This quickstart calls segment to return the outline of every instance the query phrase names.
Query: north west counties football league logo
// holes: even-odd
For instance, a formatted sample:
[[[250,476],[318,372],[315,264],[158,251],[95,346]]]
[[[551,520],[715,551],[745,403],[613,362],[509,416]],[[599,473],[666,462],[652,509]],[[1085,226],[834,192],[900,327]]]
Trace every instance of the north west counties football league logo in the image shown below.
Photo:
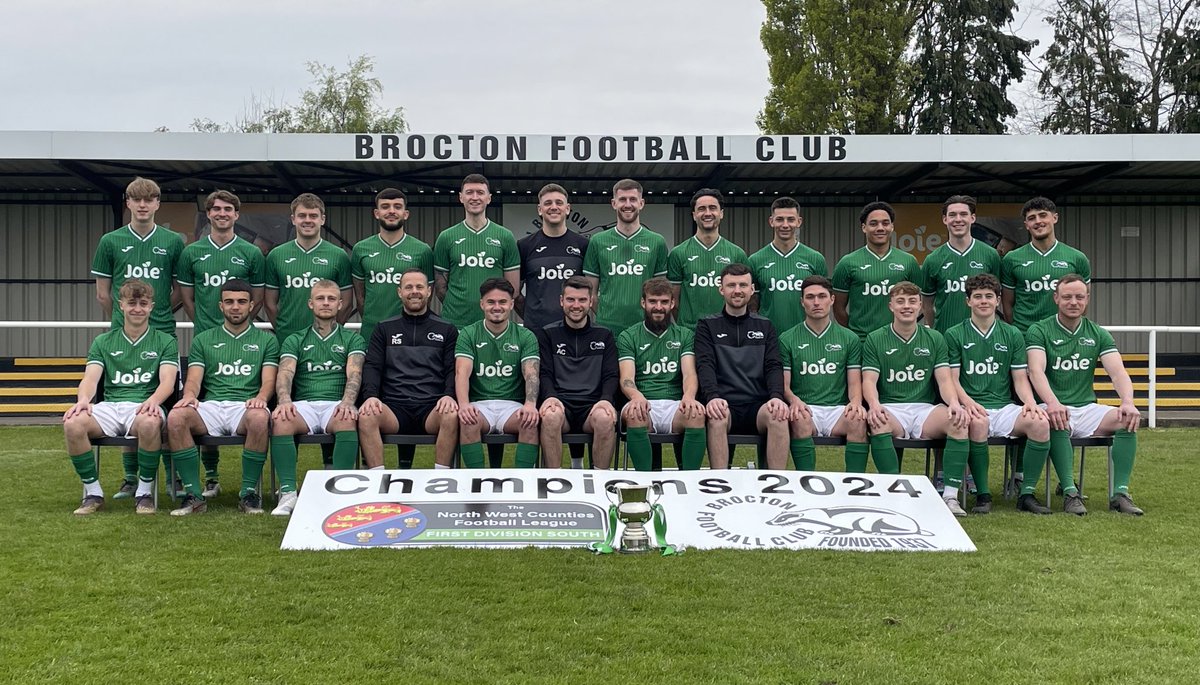
[[[377,502],[349,506],[331,513],[322,524],[323,533],[337,542],[363,547],[388,546],[408,541],[421,534],[426,529],[427,517],[423,512],[411,506],[392,502]]]

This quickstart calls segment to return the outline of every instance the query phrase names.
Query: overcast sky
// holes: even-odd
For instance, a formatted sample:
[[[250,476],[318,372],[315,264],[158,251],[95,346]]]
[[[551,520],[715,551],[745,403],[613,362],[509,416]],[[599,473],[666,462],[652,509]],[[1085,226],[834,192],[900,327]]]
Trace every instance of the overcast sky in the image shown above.
[[[149,131],[161,126],[186,132],[195,116],[222,122],[236,120],[253,95],[276,102],[294,102],[311,80],[303,64],[311,60],[341,68],[359,53],[375,57],[387,107],[403,106],[413,132],[532,133],[757,133],[755,118],[768,88],[766,55],[758,38],[765,11],[759,0],[650,0],[639,2],[580,0],[510,0],[487,2],[456,0],[355,0],[336,2],[257,0],[160,1],[7,0],[0,28],[0,79],[4,104],[0,109],[0,130],[86,130]]]

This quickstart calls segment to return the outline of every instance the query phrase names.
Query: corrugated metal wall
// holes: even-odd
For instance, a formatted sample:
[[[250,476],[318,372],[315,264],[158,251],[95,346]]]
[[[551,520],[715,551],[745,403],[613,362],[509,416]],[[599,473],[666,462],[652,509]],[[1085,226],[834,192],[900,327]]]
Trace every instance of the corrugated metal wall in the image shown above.
[[[1090,256],[1096,278],[1200,278],[1200,262],[1193,257],[1200,253],[1200,206],[1179,205],[1177,198],[1155,202],[1153,198],[1104,198],[1104,205],[1062,206],[1058,233],[1064,242],[1079,247]],[[110,209],[102,205],[0,204],[0,244],[4,245],[2,278],[89,278],[91,252],[102,234],[112,223]],[[1200,283],[1148,284],[1144,283],[1098,284],[1094,287],[1092,317],[1103,324],[1144,325],[1159,324],[1200,325]],[[65,285],[1,285],[0,320],[99,320],[92,283]],[[831,270],[838,257],[862,245],[855,207],[806,207],[802,240],[825,254]],[[96,331],[25,330],[0,329],[0,356],[82,356]],[[768,208],[731,205],[724,216],[723,234],[752,253],[769,241]],[[370,209],[360,206],[330,206],[327,224],[352,244],[377,230]],[[413,207],[409,231],[431,245],[439,230],[462,219],[461,206]],[[1159,348],[1160,352],[1200,352],[1200,336],[1162,335]],[[692,233],[690,210],[684,206],[676,208],[676,241],[683,241]],[[1134,352],[1147,350],[1146,334],[1119,334],[1116,339],[1123,350]],[[1139,227],[1140,237],[1121,238],[1122,227]],[[489,213],[502,224],[502,207]],[[180,338],[184,350],[191,337],[186,335]]]

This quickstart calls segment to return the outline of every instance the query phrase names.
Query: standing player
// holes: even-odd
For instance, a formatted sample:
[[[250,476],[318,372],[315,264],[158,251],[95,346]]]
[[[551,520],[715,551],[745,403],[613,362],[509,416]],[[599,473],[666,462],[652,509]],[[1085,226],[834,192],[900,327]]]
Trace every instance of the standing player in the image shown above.
[[[516,465],[521,468],[536,468],[538,460],[538,432],[539,358],[538,343],[532,332],[511,320],[516,288],[506,279],[492,277],[480,286],[480,306],[486,318],[462,329],[456,345],[455,387],[459,412],[461,453],[463,462],[468,468],[483,468],[484,462],[481,436],[490,433],[517,434]]]
[[[380,322],[400,314],[403,309],[401,300],[396,297],[402,274],[411,269],[421,269],[432,283],[433,277],[433,253],[428,245],[406,232],[406,223],[409,217],[406,194],[395,188],[385,188],[375,195],[373,214],[379,228],[378,233],[360,241],[353,247],[350,262],[350,269],[356,300],[360,304],[362,325],[360,335],[365,341],[369,341],[374,327]]]
[[[826,260],[819,252],[799,241],[797,235],[803,222],[798,203],[792,197],[780,197],[772,202],[769,221],[774,236],[772,241],[748,258],[747,263],[753,274],[756,292],[750,308],[772,321],[777,331],[787,331],[800,323],[804,317],[796,301],[803,281],[810,275],[827,276]]]
[[[164,416],[161,406],[174,391],[178,375],[178,352],[175,338],[161,331],[150,328],[148,322],[155,301],[152,286],[132,277],[124,282],[118,292],[118,305],[122,314],[122,328],[100,334],[89,347],[85,372],[78,389],[76,402],[63,416],[67,452],[84,486],[85,494],[75,515],[93,514],[104,506],[104,496],[90,442],[90,438],[136,436],[138,441],[136,456],[136,511],[140,514],[155,514],[153,488],[157,474]],[[102,380],[105,388],[104,401],[91,403]]]
[[[516,310],[522,316],[525,326],[535,333],[548,324],[561,320],[563,312],[560,299],[564,284],[570,278],[581,273],[588,242],[587,238],[567,229],[566,222],[571,210],[566,190],[556,184],[547,184],[539,192],[537,209],[542,225],[540,230],[521,239],[517,244],[521,267],[520,274],[524,295],[517,295]]]
[[[463,221],[440,232],[434,246],[435,292],[443,304],[440,316],[460,328],[484,318],[475,298],[483,282],[493,278],[502,278],[508,281],[515,290],[519,285],[520,260],[515,239],[510,231],[488,219],[485,212],[491,200],[490,185],[487,179],[479,174],[470,174],[463,179],[458,197],[466,212]]]
[[[708,452],[711,468],[728,468],[730,459],[728,439],[729,434],[766,434],[766,456],[768,468],[780,470],[786,468],[788,449],[788,407],[784,400],[784,382],[777,333],[769,320],[747,310],[753,290],[752,276],[746,264],[736,263],[724,267],[719,276],[719,291],[724,303],[720,313],[703,317],[697,324],[694,339],[694,355],[698,381],[698,399],[705,404]]]
[[[645,204],[642,186],[632,179],[622,179],[614,185],[611,205],[617,214],[616,226],[598,234],[591,240],[582,272],[591,279],[596,293],[594,305],[597,325],[606,327],[616,335],[639,322],[642,316],[637,304],[642,285],[649,278],[667,274],[667,250],[664,238],[643,226],[640,221],[640,213]]]
[[[1055,204],[1046,197],[1036,197],[1026,202],[1022,209],[1022,221],[1031,238],[1029,243],[1006,253],[1001,262],[1000,280],[1003,288],[1002,315],[1024,334],[1036,323],[1057,314],[1054,295],[1059,279],[1070,272],[1081,276],[1085,285],[1090,283],[1091,269],[1088,259],[1083,253],[1057,240],[1056,227],[1059,218]],[[1024,451],[1019,452],[1013,478],[1015,483],[1023,480]],[[1039,462],[1034,468],[1042,468]]]
[[[274,335],[253,326],[248,314],[254,309],[251,284],[241,279],[231,279],[221,286],[220,309],[224,319],[223,325],[197,334],[192,340],[187,378],[182,397],[168,416],[168,438],[186,494],[179,508],[170,513],[176,517],[205,512],[208,506],[200,488],[198,456],[193,435],[245,435],[240,509],[247,513],[263,513],[258,486],[266,459],[269,415],[267,403],[273,396],[280,348]]]
[[[618,374],[616,343],[611,331],[590,323],[592,285],[587,278],[577,275],[568,279],[562,287],[560,320],[534,331],[540,349],[541,441],[543,458],[549,468],[559,468],[562,460],[562,433],[580,431],[593,435],[592,454],[594,466],[601,469],[609,468],[615,448],[616,411],[612,403],[617,388]],[[572,456],[572,467],[582,468],[582,456],[578,464]]]
[[[347,470],[355,468],[358,454],[357,412],[356,401],[361,383],[366,344],[358,334],[339,325],[336,318],[343,304],[339,286],[330,280],[320,280],[312,286],[309,305],[313,313],[313,326],[287,337],[282,346],[275,390],[278,402],[272,418],[270,443],[273,465],[279,477],[281,495],[272,515],[290,517],[297,500],[297,449],[294,435],[326,433],[334,435],[332,462],[335,469]]]
[[[398,295],[403,304],[402,315],[382,321],[377,325],[369,343],[363,371],[363,395],[366,399],[360,408],[358,425],[359,439],[364,461],[369,468],[380,468],[383,463],[382,434],[436,435],[435,468],[449,468],[458,442],[458,406],[455,400],[455,351],[458,335],[457,327],[431,313],[428,306],[432,293],[430,280],[423,270],[414,268],[401,273]]]
[[[1134,504],[1129,494],[1129,485],[1137,448],[1136,432],[1141,418],[1133,399],[1133,387],[1112,337],[1107,331],[1085,317],[1089,299],[1088,286],[1082,275],[1068,274],[1059,278],[1054,298],[1058,313],[1033,325],[1027,333],[1029,373],[1035,392],[1043,400],[1050,424],[1050,457],[1063,488],[1065,511],[1079,515],[1087,513],[1073,478],[1073,449],[1070,443],[1071,437],[1113,436],[1112,451],[1114,495],[1108,504],[1111,510],[1140,516],[1144,512]],[[1104,366],[1120,399],[1120,407],[1109,407],[1095,403],[1094,374],[1097,360]],[[1022,488],[1022,496],[1033,493],[1039,468],[1032,468]]]
[[[128,184],[125,193],[126,206],[130,213],[130,223],[102,236],[94,253],[91,272],[95,279],[96,297],[105,319],[111,320],[113,330],[122,328],[123,316],[119,307],[114,308],[114,301],[122,284],[130,278],[136,278],[148,284],[153,291],[154,305],[149,321],[151,327],[175,338],[176,332],[173,309],[179,298],[174,282],[176,264],[184,246],[183,238],[178,233],[155,224],[155,215],[160,206],[161,190],[156,182],[138,177]],[[137,480],[138,465],[136,452],[126,451],[122,457],[125,479],[113,499],[132,498]],[[169,453],[164,450],[162,459],[168,473],[172,471]]]
[[[303,193],[291,202],[291,219],[296,231],[296,238],[271,250],[266,259],[266,311],[278,340],[282,341],[294,333],[304,330],[311,324],[311,313],[308,307],[310,289],[319,280],[325,279],[333,281],[344,291],[351,289],[350,262],[345,251],[322,239],[321,230],[325,222],[325,206],[323,201],[313,193]],[[353,304],[351,300],[338,315],[338,323],[344,323]]]
[[[889,324],[893,320],[889,307],[889,293],[894,284],[903,281],[921,284],[921,272],[916,260],[911,255],[891,246],[895,216],[893,208],[885,202],[872,202],[865,206],[860,215],[861,229],[866,238],[866,245],[842,257],[835,266],[832,281],[835,292],[834,315],[838,323],[851,329],[863,340],[873,331]]]
[[[184,310],[194,323],[194,334],[222,325],[223,321],[219,307],[221,284],[232,278],[244,279],[251,284],[255,308],[249,316],[253,320],[262,304],[264,296],[265,260],[262,250],[234,233],[240,210],[240,199],[229,191],[219,190],[209,194],[204,202],[210,229],[210,235],[185,246],[179,260],[177,274]],[[201,458],[205,471],[204,498],[216,497],[220,491],[218,471],[220,451],[215,447],[204,447],[201,451]]]
[[[925,258],[922,268],[924,282],[923,297],[924,323],[944,334],[952,327],[970,318],[971,314],[964,291],[965,283],[970,277],[983,273],[1000,276],[1000,257],[994,248],[972,237],[971,230],[975,220],[976,203],[974,198],[966,195],[954,195],[947,199],[942,205],[942,219],[949,236],[948,241],[937,248]]]
[[[892,286],[888,301],[894,322],[869,334],[863,346],[863,394],[868,407],[867,422],[871,433],[870,444],[877,468],[882,473],[898,473],[900,468],[892,438],[927,439],[946,438],[945,459],[948,464],[965,464],[969,450],[967,426],[969,418],[959,403],[949,366],[945,340],[940,333],[917,323],[921,307],[920,288],[911,282],[902,281]],[[966,516],[955,497],[943,496],[946,505],[955,516]],[[947,404],[935,404],[939,393]]]
[[[865,414],[862,404],[861,344],[857,336],[832,320],[833,288],[824,276],[812,275],[801,282],[801,302],[805,315],[803,321],[781,335],[779,341],[784,372],[785,397],[790,409],[790,451],[796,470],[813,471],[816,467],[813,436],[846,438],[845,467],[848,473],[866,473],[869,446],[867,442]]]
[[[1058,312],[1054,296],[1060,278],[1067,274],[1077,274],[1086,286],[1091,281],[1091,266],[1084,253],[1056,240],[1056,227],[1059,217],[1055,203],[1044,197],[1037,197],[1026,202],[1022,209],[1023,222],[1031,238],[1031,242],[1007,253],[1002,260],[1000,278],[1003,289],[1003,313],[1008,321],[1024,332],[1036,323],[1053,316]]]
[[[705,408],[696,398],[698,387],[693,346],[694,334],[690,329],[671,323],[670,314],[675,307],[672,287],[665,278],[654,278],[643,283],[641,302],[643,321],[623,331],[617,339],[620,386],[628,401],[621,413],[627,429],[627,446],[629,457],[638,471],[649,471],[654,467],[649,432],[677,434],[683,432],[682,454],[677,455],[680,469],[695,470],[701,468],[706,445]]]
[[[977,498],[973,513],[990,513],[992,499],[988,484],[989,458],[987,440],[990,436],[1027,438],[1027,452],[1035,463],[1042,464],[1049,449],[1049,426],[1044,412],[1037,405],[1028,380],[1024,338],[1016,328],[1000,320],[997,315],[1001,294],[1000,282],[992,274],[979,274],[966,279],[965,290],[971,318],[950,328],[945,335],[952,374],[960,402],[970,417],[968,462],[977,487]],[[955,497],[961,483],[962,465],[946,462],[944,497]],[[1049,512],[1029,494],[1018,499],[1017,510]],[[1014,394],[1021,402],[1021,406],[1010,402]]]
[[[698,320],[721,311],[724,301],[718,289],[719,273],[728,265],[746,263],[746,254],[740,247],[721,237],[719,230],[723,215],[724,198],[718,189],[704,188],[694,194],[691,202],[696,231],[694,236],[672,250],[668,255],[667,276],[673,287],[677,303],[676,321],[686,327],[695,329]]]

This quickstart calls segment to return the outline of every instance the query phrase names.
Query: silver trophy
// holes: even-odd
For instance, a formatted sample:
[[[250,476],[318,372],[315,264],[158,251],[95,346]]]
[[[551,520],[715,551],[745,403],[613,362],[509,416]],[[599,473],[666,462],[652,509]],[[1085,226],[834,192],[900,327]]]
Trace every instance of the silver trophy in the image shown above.
[[[624,525],[618,548],[621,553],[644,553],[653,549],[646,525],[652,520],[654,508],[649,499],[650,491],[660,497],[662,493],[660,484],[646,485],[620,484],[609,484],[607,489],[616,511],[617,519]]]

